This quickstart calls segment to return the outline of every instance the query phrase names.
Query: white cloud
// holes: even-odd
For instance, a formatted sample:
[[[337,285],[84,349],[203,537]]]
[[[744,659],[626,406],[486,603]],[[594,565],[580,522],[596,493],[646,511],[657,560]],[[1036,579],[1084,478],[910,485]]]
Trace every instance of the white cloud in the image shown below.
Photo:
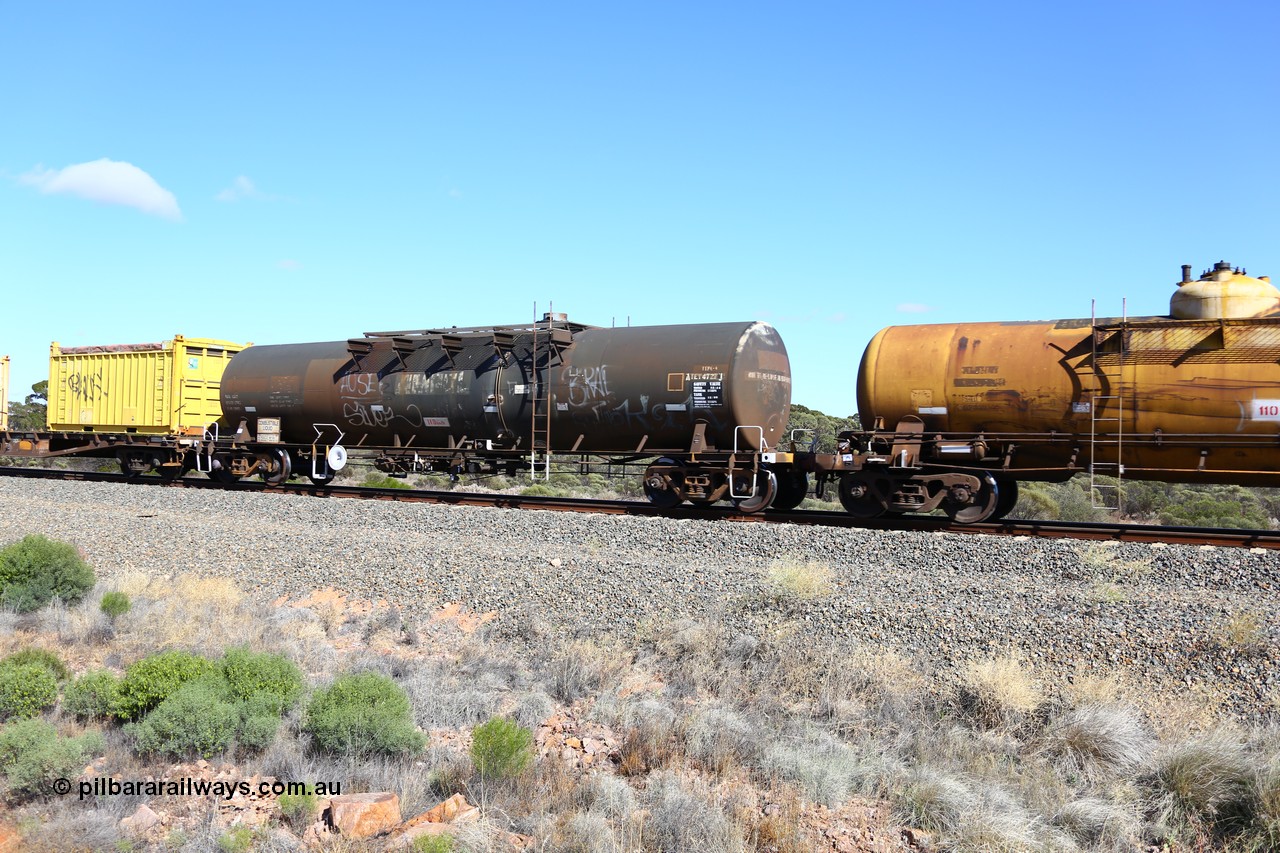
[[[45,194],[67,194],[102,203],[131,207],[145,213],[174,221],[182,221],[182,215],[173,193],[163,188],[145,171],[129,163],[104,159],[71,165],[59,170],[38,167],[18,178],[21,183],[35,187]]]
[[[901,303],[896,306],[896,311],[904,313],[925,313],[934,310],[934,306],[918,303]]]
[[[264,193],[259,190],[250,178],[241,174],[235,178],[231,186],[220,191],[215,197],[216,201],[227,202],[234,202],[246,199],[265,200],[270,200],[276,197]]]

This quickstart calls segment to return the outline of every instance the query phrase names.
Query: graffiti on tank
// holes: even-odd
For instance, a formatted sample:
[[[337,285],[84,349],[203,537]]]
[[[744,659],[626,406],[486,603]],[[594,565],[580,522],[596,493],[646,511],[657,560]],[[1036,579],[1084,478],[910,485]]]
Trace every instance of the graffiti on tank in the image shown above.
[[[389,428],[395,421],[401,421],[413,430],[425,426],[425,418],[417,404],[408,404],[400,410],[384,403],[387,398],[376,374],[363,373],[343,375],[338,384],[338,393],[342,408],[342,417],[353,427]]]
[[[403,410],[398,412],[392,407],[379,404],[367,404],[355,401],[343,402],[343,416],[351,425],[381,428],[388,427],[395,421],[402,421],[411,428],[416,429],[426,425],[426,421],[417,404],[410,404]]]
[[[381,395],[377,374],[370,373],[355,373],[345,375],[339,380],[338,391],[341,399],[365,399]]]
[[[598,412],[602,405],[607,402],[610,395],[607,373],[607,364],[584,368],[566,367],[561,380],[567,385],[568,404],[573,408],[589,407]]]
[[[82,401],[89,402],[108,395],[102,384],[103,374],[100,368],[97,373],[75,373],[68,375],[65,381],[65,386],[72,396]]]
[[[377,375],[372,373],[355,373],[342,376],[338,384],[338,395],[342,405],[342,415],[350,425],[360,427],[385,427],[394,416],[394,412],[381,404],[382,396]]]
[[[652,421],[652,414],[648,409],[648,396],[641,396],[639,405],[634,408],[630,398],[624,400],[621,404],[607,412],[603,420],[607,424],[616,428],[629,429],[638,426],[644,430]]]

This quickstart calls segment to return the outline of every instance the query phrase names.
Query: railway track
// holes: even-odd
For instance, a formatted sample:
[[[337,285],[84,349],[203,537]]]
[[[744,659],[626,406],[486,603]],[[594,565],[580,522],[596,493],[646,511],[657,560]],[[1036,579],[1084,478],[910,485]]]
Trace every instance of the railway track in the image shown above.
[[[144,486],[301,494],[327,498],[351,498],[510,508],[709,520],[737,523],[780,523],[900,531],[904,530],[969,535],[976,534],[1249,548],[1280,550],[1280,531],[1160,526],[1129,524],[1005,519],[995,522],[959,525],[941,516],[904,516],[876,519],[859,519],[842,512],[805,510],[744,514],[729,506],[681,506],[663,509],[646,502],[447,491],[437,491],[298,484],[270,487],[256,480],[223,484],[199,477],[165,480],[158,477],[130,477],[120,474],[23,467],[0,467],[0,476],[123,483]]]

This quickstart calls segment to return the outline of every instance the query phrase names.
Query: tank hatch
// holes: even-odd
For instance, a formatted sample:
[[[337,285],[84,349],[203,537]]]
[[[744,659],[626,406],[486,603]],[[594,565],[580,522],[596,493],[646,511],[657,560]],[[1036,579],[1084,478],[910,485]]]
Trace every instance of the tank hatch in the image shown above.
[[[1191,279],[1191,265],[1182,265],[1182,277],[1170,302],[1170,315],[1176,319],[1239,319],[1280,316],[1280,291],[1272,285],[1268,276],[1250,277],[1243,268],[1233,268],[1230,263],[1219,261],[1210,269],[1203,272],[1199,279]]]

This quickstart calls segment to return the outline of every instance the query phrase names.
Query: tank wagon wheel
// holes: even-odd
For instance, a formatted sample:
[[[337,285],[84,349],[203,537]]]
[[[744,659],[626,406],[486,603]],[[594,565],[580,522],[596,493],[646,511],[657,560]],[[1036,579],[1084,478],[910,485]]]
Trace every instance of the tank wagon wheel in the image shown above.
[[[802,471],[792,471],[781,474],[777,479],[777,493],[769,508],[782,511],[789,511],[800,505],[808,494],[809,482],[807,474]]]
[[[867,519],[879,517],[886,512],[885,504],[877,495],[870,479],[849,475],[841,478],[839,484],[839,496],[841,504],[848,513],[856,518]]]
[[[1016,480],[1008,477],[996,477],[998,493],[996,508],[989,520],[997,520],[1003,518],[1014,509],[1018,500],[1018,485]]]
[[[769,507],[778,494],[778,478],[774,472],[763,468],[757,473],[755,495],[749,498],[732,498],[736,509],[740,512],[749,514],[760,512]],[[735,478],[734,491],[747,492],[749,478]]]
[[[260,463],[264,466],[261,475],[263,482],[272,486],[279,485],[285,482],[290,478],[292,471],[290,455],[286,449],[272,449],[259,456]]]
[[[951,520],[960,524],[969,524],[982,522],[994,516],[999,506],[999,496],[1000,488],[994,476],[983,473],[981,487],[977,494],[961,496],[957,495],[957,500],[944,500],[942,507]]]
[[[683,482],[683,469],[677,460],[667,457],[662,457],[655,461],[646,471],[644,478],[644,493],[651,503],[660,508],[674,507],[683,501],[677,492]]]

